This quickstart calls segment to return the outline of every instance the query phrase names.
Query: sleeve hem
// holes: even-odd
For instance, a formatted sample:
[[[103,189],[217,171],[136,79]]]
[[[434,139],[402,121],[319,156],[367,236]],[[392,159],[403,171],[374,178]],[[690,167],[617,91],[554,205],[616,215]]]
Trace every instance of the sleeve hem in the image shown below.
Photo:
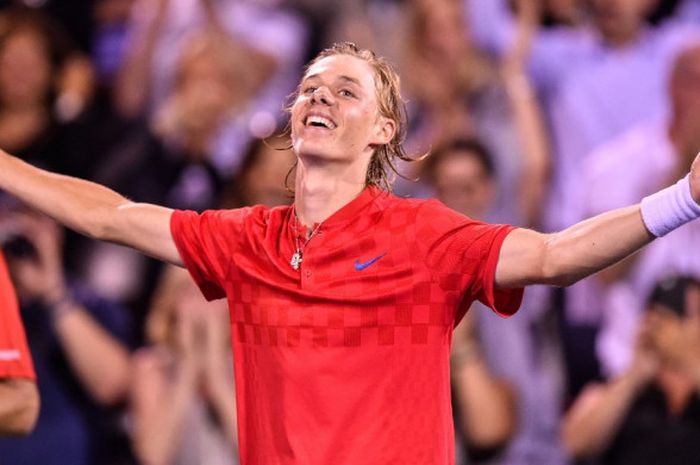
[[[497,233],[489,253],[487,264],[490,276],[487,276],[484,292],[484,303],[500,316],[505,317],[513,316],[518,310],[522,302],[524,292],[524,288],[519,288],[497,289],[495,285],[495,275],[502,245],[506,237],[517,228],[510,226],[501,228],[503,229]]]
[[[226,297],[225,292],[219,287],[211,284],[202,279],[200,275],[196,272],[197,268],[196,265],[189,255],[184,252],[188,249],[182,241],[182,236],[180,233],[182,230],[182,224],[181,217],[187,212],[175,210],[171,215],[170,224],[171,235],[184,265],[190,275],[200,289],[203,295],[207,301],[211,301],[221,299]]]

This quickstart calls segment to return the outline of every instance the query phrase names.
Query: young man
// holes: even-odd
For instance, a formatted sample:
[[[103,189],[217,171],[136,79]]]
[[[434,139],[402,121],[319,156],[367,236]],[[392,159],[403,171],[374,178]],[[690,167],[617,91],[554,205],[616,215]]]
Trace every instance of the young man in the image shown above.
[[[35,381],[35,373],[31,357],[27,345],[20,317],[17,299],[12,285],[4,258],[0,252],[0,435],[6,435],[27,434],[32,430],[38,416],[39,408],[39,396]]]
[[[231,315],[237,391],[241,464],[323,464],[392,463],[453,464],[454,447],[449,397],[449,350],[452,328],[475,298],[502,314],[512,314],[518,307],[524,284],[539,283],[566,285],[618,261],[643,246],[669,230],[700,216],[700,160],[695,162],[690,177],[638,205],[610,212],[556,234],[482,224],[453,212],[437,202],[398,199],[382,190],[387,184],[387,167],[397,157],[405,157],[401,145],[405,124],[397,76],[386,62],[347,43],[322,52],[307,68],[291,110],[291,138],[297,159],[294,206],[270,209],[258,207],[198,214],[131,202],[99,185],[38,170],[6,154],[0,154],[0,187],[85,235],[134,247],[150,255],[188,269],[208,299],[228,297]]]

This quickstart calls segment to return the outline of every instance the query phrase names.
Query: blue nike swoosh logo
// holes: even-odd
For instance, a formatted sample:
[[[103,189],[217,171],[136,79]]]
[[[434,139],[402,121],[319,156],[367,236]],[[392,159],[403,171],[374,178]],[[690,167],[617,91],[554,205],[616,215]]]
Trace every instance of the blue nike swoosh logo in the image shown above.
[[[375,257],[368,261],[363,263],[359,259],[357,260],[356,261],[354,266],[356,271],[361,271],[367,268],[383,257],[385,253]]]

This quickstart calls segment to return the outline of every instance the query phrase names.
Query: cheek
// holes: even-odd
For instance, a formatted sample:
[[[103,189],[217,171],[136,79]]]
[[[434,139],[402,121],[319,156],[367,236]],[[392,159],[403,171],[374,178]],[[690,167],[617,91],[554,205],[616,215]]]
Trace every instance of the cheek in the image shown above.
[[[290,122],[291,134],[293,138],[300,124],[300,119],[302,108],[302,103],[300,98],[297,98],[293,104],[290,110]]]

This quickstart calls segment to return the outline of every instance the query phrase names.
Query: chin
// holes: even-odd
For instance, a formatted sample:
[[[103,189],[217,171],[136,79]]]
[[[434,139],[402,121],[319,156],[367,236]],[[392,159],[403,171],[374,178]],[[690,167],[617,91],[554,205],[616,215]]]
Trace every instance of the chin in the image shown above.
[[[327,144],[320,141],[311,141],[307,139],[295,141],[293,146],[295,154],[300,158],[306,157],[328,159],[335,159],[332,153]]]

